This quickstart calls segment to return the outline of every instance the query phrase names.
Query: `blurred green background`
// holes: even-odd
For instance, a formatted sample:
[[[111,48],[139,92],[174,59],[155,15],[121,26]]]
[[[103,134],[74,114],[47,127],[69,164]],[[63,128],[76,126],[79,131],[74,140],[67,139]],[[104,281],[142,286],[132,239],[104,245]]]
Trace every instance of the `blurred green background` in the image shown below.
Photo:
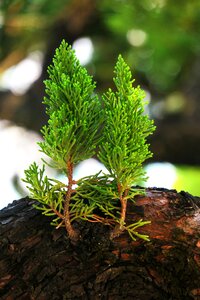
[[[150,140],[151,146],[154,156],[146,167],[150,178],[146,185],[167,187],[187,191],[195,195],[200,195],[200,19],[200,0],[191,1],[185,0],[176,1],[168,0],[145,0],[141,1],[125,0],[73,0],[69,1],[59,0],[3,0],[0,5],[0,148],[1,156],[0,163],[6,168],[0,173],[2,186],[6,186],[9,179],[20,190],[19,180],[22,170],[35,156],[33,146],[27,145],[29,131],[33,141],[37,140],[40,128],[47,120],[42,102],[44,91],[43,80],[47,78],[46,70],[52,59],[55,49],[60,43],[63,38],[73,46],[81,62],[95,78],[98,92],[112,86],[113,67],[120,52],[133,71],[135,83],[145,89],[148,102],[147,112],[155,121],[157,130]],[[10,129],[15,132],[19,129],[16,139]],[[23,157],[27,163],[21,162]],[[15,197],[13,193],[7,197]],[[19,139],[23,136],[23,142]]]

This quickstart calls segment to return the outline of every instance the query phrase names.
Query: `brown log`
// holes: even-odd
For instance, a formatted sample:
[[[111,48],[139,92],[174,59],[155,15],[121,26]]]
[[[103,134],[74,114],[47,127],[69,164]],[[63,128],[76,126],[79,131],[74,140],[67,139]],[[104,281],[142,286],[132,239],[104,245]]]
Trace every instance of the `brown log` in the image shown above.
[[[151,224],[137,230],[150,236],[150,242],[145,242],[141,240],[134,241],[125,233],[112,241],[109,239],[110,227],[104,225],[85,222],[75,223],[81,232],[82,238],[77,245],[71,244],[64,228],[56,229],[49,224],[50,219],[44,216],[37,210],[32,207],[34,201],[26,198],[14,202],[6,208],[0,211],[0,299],[4,300],[27,299],[35,300],[64,299],[89,299],[94,300],[98,299],[119,300],[123,299],[146,300],[160,299],[165,300],[200,299],[200,199],[184,192],[178,193],[174,190],[156,189],[147,189],[146,195],[137,197],[136,206],[130,201],[128,205],[127,222],[139,219],[150,220]]]

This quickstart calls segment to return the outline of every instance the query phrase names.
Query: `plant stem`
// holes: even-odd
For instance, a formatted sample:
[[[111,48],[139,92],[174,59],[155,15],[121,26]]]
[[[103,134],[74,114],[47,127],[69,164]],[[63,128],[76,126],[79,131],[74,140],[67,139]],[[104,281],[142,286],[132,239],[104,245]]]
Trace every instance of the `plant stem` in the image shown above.
[[[119,225],[116,225],[112,233],[111,234],[111,238],[114,238],[118,236],[124,231],[124,227],[126,216],[127,205],[127,201],[126,197],[127,197],[129,190],[130,189],[126,189],[123,193],[122,191],[122,187],[120,183],[119,182],[117,186],[118,188],[119,197],[121,205],[121,209],[120,220]]]
[[[67,163],[68,185],[68,187],[65,199],[64,208],[64,216],[65,226],[71,240],[72,240],[75,242],[78,240],[79,236],[79,232],[73,228],[71,223],[70,216],[70,204],[71,196],[73,189],[72,189],[74,181],[73,180],[73,164],[70,159],[69,159]]]
[[[123,199],[125,198],[122,196],[120,198],[121,205],[121,209],[120,222],[120,229],[123,230],[123,226],[125,221],[126,215],[127,203],[127,199]]]
[[[121,207],[120,224],[120,229],[123,230],[123,226],[125,222],[126,215],[127,205],[127,200],[126,198],[128,194],[129,190],[130,189],[126,189],[123,193],[121,192],[122,188],[121,184],[118,184],[118,190],[120,198]]]

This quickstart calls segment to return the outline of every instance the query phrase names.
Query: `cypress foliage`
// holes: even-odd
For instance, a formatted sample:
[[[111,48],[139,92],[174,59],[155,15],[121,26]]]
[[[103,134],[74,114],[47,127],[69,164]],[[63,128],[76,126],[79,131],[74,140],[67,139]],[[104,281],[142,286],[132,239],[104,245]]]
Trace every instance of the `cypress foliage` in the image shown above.
[[[141,164],[152,155],[146,142],[146,137],[154,131],[153,122],[144,113],[144,92],[138,87],[134,88],[131,71],[120,55],[114,70],[115,75],[114,80],[117,89],[115,92],[110,89],[102,96],[103,105],[94,93],[95,85],[92,78],[80,64],[74,52],[66,42],[62,41],[53,58],[53,64],[49,66],[48,71],[49,79],[45,81],[46,95],[44,102],[49,119],[47,125],[42,128],[43,142],[38,143],[42,152],[51,157],[52,167],[59,169],[65,173],[68,179],[67,185],[55,179],[48,178],[45,174],[45,165],[40,170],[35,162],[25,172],[25,180],[30,191],[30,197],[37,200],[39,204],[34,206],[48,216],[53,216],[52,224],[58,227],[65,226],[71,240],[75,242],[80,238],[79,231],[73,227],[73,221],[80,219],[87,221],[107,224],[114,228],[111,234],[112,239],[126,229],[132,238],[138,237],[148,240],[147,235],[140,235],[136,229],[150,222],[141,220],[129,225],[125,223],[127,200],[133,201],[136,194],[144,193],[144,189],[132,187],[137,183],[145,179],[145,174]],[[73,170],[75,164],[94,155],[95,150],[101,162],[108,168],[109,174],[98,174],[83,178],[77,181],[73,180]],[[76,191],[72,188],[76,183]]]
[[[41,150],[51,158],[55,167],[66,171],[66,165],[69,160],[74,164],[90,157],[95,154],[95,149],[100,137],[98,133],[99,126],[101,123],[101,105],[97,95],[94,94],[95,84],[92,79],[87,73],[86,69],[81,66],[71,47],[67,45],[65,41],[62,41],[61,45],[56,51],[53,61],[53,65],[50,65],[48,69],[49,79],[45,81],[46,91],[47,97],[44,98],[44,103],[46,106],[46,111],[49,116],[48,125],[43,127],[42,132],[44,138],[44,142],[39,143]]]
[[[124,61],[121,55],[119,55],[114,71],[115,76],[114,81],[116,88],[115,92],[110,89],[103,95],[103,100],[105,119],[105,125],[102,134],[103,137],[99,152],[99,158],[109,171],[111,175],[116,182],[122,207],[120,224],[122,229],[125,221],[125,217],[127,198],[129,191],[133,185],[145,180],[145,173],[141,164],[153,154],[149,151],[149,145],[146,141],[147,136],[151,134],[154,130],[153,121],[149,119],[147,115],[144,114],[144,101],[145,93],[139,86],[135,88],[132,86],[134,81],[129,67]],[[132,190],[132,197],[139,192]]]
[[[110,89],[103,95],[103,101],[105,116],[105,125],[102,133],[103,137],[99,153],[99,158],[109,171],[110,173],[122,187],[122,193],[133,185],[144,180],[145,173],[141,164],[153,154],[149,151],[149,145],[146,141],[146,137],[153,132],[154,128],[153,123],[144,112],[144,101],[145,93],[139,86],[135,88],[131,85],[134,81],[132,78],[131,71],[120,55],[116,64],[114,74],[115,72],[114,82],[118,91],[114,92]]]

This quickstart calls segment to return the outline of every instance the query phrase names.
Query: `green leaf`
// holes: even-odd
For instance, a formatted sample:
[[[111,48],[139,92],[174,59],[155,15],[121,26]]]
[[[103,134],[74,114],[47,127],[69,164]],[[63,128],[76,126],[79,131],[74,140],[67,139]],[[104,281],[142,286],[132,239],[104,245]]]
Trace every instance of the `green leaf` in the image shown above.
[[[149,119],[147,115],[144,114],[144,101],[145,93],[138,87],[134,88],[132,84],[134,82],[129,68],[120,55],[116,64],[114,73],[115,73],[114,81],[117,90],[113,92],[110,88],[103,96],[103,100],[105,119],[105,123],[103,131],[103,140],[100,146],[100,150],[98,156],[101,161],[117,181],[123,187],[123,191],[144,179],[145,179],[145,173],[142,167],[142,163],[148,158],[152,156],[152,154],[149,150],[149,146],[146,140],[147,136],[151,134],[154,130],[153,121]]]
[[[77,163],[94,155],[95,150],[101,139],[100,134],[100,127],[103,122],[101,110],[101,104],[98,98],[94,93],[95,84],[89,74],[88,76],[86,69],[81,66],[74,52],[68,44],[63,40],[60,46],[56,51],[52,64],[48,69],[49,79],[45,81],[46,91],[47,96],[43,99],[46,106],[46,111],[49,116],[48,125],[43,127],[42,132],[45,141],[39,143],[41,150],[52,159],[56,168],[65,170],[67,161],[70,159],[73,164]]]
[[[64,172],[68,178],[67,185],[55,179],[48,178],[45,174],[45,166],[40,167],[34,162],[25,172],[25,181],[30,192],[30,197],[39,202],[33,206],[42,211],[42,214],[51,218],[51,224],[57,227],[68,226],[68,233],[73,232],[72,222],[79,220],[94,222],[101,222],[111,226],[120,225],[122,229],[127,231],[132,239],[141,238],[148,241],[148,236],[138,233],[135,229],[150,223],[140,220],[127,226],[122,214],[122,207],[127,200],[131,200],[134,206],[135,195],[144,194],[144,189],[132,186],[145,179],[145,173],[142,166],[143,162],[152,155],[146,139],[154,130],[153,122],[144,113],[144,92],[138,87],[134,88],[131,72],[121,56],[119,56],[114,71],[115,75],[114,80],[116,91],[108,90],[103,96],[103,106],[94,91],[95,84],[85,68],[81,66],[72,49],[63,40],[53,59],[53,64],[49,66],[48,71],[49,79],[45,80],[46,94],[44,101],[49,119],[47,124],[42,129],[43,141],[38,143],[41,151],[51,158],[51,163],[43,162]],[[85,177],[74,183],[73,177],[73,166],[79,162],[94,155],[98,148],[98,158],[108,168],[109,174],[100,173]]]

